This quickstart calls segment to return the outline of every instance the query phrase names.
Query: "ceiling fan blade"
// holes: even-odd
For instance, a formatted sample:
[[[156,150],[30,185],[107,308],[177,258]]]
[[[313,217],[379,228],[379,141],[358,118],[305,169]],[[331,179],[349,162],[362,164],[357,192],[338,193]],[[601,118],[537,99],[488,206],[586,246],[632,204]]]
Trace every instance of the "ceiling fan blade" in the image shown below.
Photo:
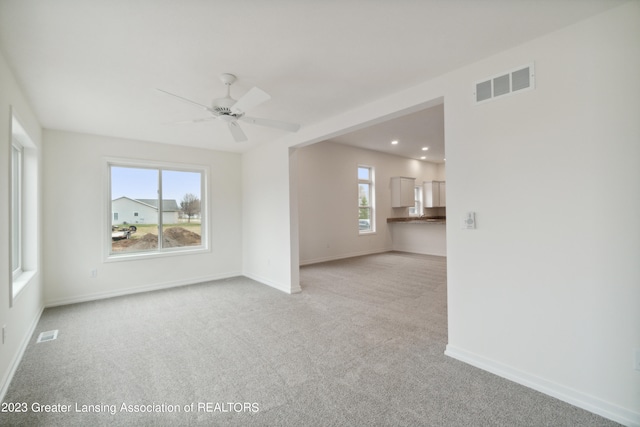
[[[228,126],[231,133],[233,137],[236,142],[243,142],[248,140],[247,137],[236,121],[232,121],[234,122],[228,122]]]
[[[155,89],[159,91],[174,97],[186,102],[193,104],[202,108],[203,108],[208,111],[213,111],[210,107],[192,100],[183,97],[166,91],[158,88]]]
[[[300,126],[299,124],[289,123],[275,120],[260,118],[248,117],[244,116],[239,119],[241,120],[250,123],[263,126],[275,128],[291,132],[295,132],[299,130]]]
[[[272,98],[267,93],[256,87],[254,87],[244,95],[231,107],[231,111],[235,113],[244,113]]]

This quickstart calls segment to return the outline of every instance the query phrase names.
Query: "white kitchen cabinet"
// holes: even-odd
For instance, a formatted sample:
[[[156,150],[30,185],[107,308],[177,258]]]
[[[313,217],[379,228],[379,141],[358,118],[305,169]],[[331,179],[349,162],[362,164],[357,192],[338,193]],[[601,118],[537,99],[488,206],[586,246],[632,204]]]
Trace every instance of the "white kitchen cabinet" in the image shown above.
[[[391,202],[392,208],[403,207],[411,207],[415,205],[415,194],[414,190],[415,186],[415,178],[405,177],[391,177]]]
[[[437,207],[446,207],[446,182],[442,181],[426,181],[423,183],[424,199],[424,205],[426,208]]]

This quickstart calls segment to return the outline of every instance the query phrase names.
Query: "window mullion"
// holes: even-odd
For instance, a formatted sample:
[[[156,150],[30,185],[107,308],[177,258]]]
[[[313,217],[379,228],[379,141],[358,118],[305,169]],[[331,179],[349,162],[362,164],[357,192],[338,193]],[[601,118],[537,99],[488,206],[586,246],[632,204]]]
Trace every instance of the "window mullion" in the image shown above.
[[[163,248],[162,244],[163,240],[163,205],[162,176],[162,169],[158,169],[158,250],[162,250]]]

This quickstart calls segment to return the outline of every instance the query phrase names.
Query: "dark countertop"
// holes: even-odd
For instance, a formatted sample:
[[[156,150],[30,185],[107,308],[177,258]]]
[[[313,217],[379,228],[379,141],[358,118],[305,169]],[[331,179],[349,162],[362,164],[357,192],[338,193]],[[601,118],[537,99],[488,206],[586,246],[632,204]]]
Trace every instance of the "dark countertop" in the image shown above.
[[[387,223],[400,223],[407,224],[405,223],[416,224],[446,224],[446,217],[396,217],[394,218],[387,218]]]

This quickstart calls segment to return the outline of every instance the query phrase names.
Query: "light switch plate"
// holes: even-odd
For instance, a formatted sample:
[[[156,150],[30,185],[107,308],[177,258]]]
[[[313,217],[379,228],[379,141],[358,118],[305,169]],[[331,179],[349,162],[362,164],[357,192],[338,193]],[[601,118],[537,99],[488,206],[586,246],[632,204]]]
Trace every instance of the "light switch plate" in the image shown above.
[[[465,229],[475,229],[476,227],[475,212],[467,212],[462,218],[462,228]]]

